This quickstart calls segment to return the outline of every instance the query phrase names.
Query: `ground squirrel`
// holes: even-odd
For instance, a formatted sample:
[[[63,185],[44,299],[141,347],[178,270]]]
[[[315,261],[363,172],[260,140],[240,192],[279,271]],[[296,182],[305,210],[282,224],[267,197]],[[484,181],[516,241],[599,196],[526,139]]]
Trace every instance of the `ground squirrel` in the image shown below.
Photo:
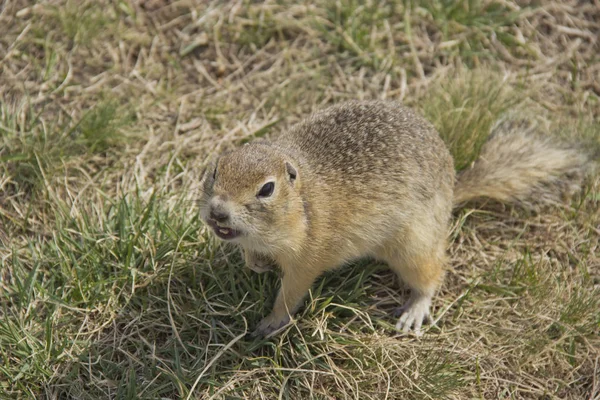
[[[579,171],[587,161],[584,155],[568,147],[554,145],[551,141],[515,127],[499,126],[483,147],[480,158],[457,177],[449,151],[433,126],[413,110],[391,101],[352,101],[321,110],[294,126],[274,141],[253,142],[221,156],[209,165],[201,180],[203,195],[200,204],[201,217],[219,238],[242,245],[247,266],[259,272],[267,270],[274,261],[282,270],[282,282],[272,311],[258,326],[254,334],[267,335],[286,325],[319,275],[357,258],[368,257],[386,262],[411,289],[411,296],[401,309],[397,328],[406,331],[412,328],[419,334],[423,322],[430,318],[431,301],[444,276],[447,240],[452,209],[459,204],[478,197],[487,197],[502,201],[523,200],[537,190],[543,194],[542,184],[551,183],[564,174]]]

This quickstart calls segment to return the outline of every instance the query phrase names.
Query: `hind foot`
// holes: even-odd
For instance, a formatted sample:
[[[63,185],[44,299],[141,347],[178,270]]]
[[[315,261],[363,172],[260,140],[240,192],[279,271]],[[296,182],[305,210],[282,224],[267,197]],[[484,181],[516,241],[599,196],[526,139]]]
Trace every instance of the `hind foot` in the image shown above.
[[[418,337],[422,334],[421,329],[423,323],[431,321],[430,311],[431,301],[431,297],[420,294],[413,293],[407,303],[398,309],[395,314],[400,316],[395,328],[404,332],[409,332],[412,326],[415,333]]]

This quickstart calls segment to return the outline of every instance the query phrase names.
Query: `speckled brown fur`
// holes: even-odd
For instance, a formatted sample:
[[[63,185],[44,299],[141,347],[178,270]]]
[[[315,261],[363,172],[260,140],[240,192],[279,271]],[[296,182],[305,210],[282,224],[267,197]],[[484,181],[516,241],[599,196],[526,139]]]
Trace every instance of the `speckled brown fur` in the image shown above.
[[[243,246],[248,266],[260,272],[266,270],[267,260],[274,260],[283,271],[281,287],[271,314],[262,321],[256,332],[263,335],[273,332],[288,322],[316,278],[322,273],[360,257],[372,257],[385,261],[413,290],[397,325],[398,329],[420,331],[422,322],[428,318],[431,300],[443,278],[448,229],[453,204],[479,196],[498,197],[502,200],[523,197],[526,187],[534,186],[556,172],[544,162],[524,164],[545,170],[528,180],[513,176],[519,160],[512,160],[511,169],[495,170],[498,160],[478,161],[484,167],[465,172],[457,185],[459,197],[454,196],[455,176],[452,157],[433,126],[413,111],[394,102],[378,101],[353,101],[322,110],[293,127],[272,143],[251,143],[221,157],[207,173],[203,183],[205,194],[200,211],[205,221],[210,221],[210,211],[216,208],[231,217],[223,227],[241,233],[231,240]],[[496,186],[484,177],[494,175],[502,178],[502,185],[520,179],[523,184],[510,190]],[[557,149],[553,154],[575,169],[578,165],[573,154]],[[256,195],[266,182],[275,182],[273,195],[264,198]],[[491,141],[496,157],[503,158],[502,147]],[[519,137],[522,142],[531,146],[530,137]],[[535,154],[528,154],[528,161],[537,159]]]

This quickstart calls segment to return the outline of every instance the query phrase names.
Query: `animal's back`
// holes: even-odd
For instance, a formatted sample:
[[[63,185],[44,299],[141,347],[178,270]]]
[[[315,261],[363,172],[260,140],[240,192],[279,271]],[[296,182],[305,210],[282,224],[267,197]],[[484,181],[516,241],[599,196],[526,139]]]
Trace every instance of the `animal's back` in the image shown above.
[[[442,182],[451,186],[454,176],[451,157],[446,147],[433,126],[412,110],[394,102],[386,101],[352,101],[320,111],[295,126],[277,140],[280,145],[291,149],[294,153],[303,155],[310,167],[312,173],[328,184],[344,189],[350,189],[354,195],[394,192],[420,193],[427,196],[434,192]]]

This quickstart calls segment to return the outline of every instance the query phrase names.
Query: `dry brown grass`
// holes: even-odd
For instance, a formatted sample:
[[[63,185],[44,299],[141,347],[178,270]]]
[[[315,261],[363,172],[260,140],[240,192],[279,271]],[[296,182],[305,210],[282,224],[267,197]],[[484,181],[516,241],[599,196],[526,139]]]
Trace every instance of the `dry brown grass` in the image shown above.
[[[364,2],[345,0],[296,4],[292,2],[116,1],[3,2],[0,6],[0,388],[1,398],[428,398],[490,398],[600,399],[600,181],[593,175],[585,190],[561,206],[533,212],[494,205],[465,209],[456,215],[448,280],[435,302],[437,323],[421,340],[392,331],[390,312],[404,297],[385,267],[363,263],[326,276],[316,286],[295,324],[275,339],[256,342],[243,336],[269,307],[276,276],[256,276],[243,269],[236,251],[213,243],[198,220],[194,206],[197,178],[207,156],[259,136],[274,135],[318,107],[354,98],[393,98],[418,108],[433,121],[452,148],[460,169],[476,155],[478,141],[501,114],[517,111],[535,117],[551,132],[600,148],[600,3],[593,1],[464,1]]]

